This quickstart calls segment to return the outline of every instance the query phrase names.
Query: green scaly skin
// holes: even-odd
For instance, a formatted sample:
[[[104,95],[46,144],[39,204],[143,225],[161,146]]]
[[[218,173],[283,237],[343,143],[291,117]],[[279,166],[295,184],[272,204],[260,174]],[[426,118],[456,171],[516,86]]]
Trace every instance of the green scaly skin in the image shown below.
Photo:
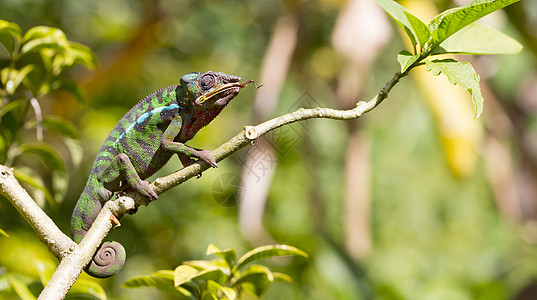
[[[119,121],[105,141],[97,155],[86,185],[75,207],[71,220],[71,235],[74,241],[79,243],[88,231],[101,209],[103,204],[111,198],[115,192],[134,190],[153,201],[158,196],[150,187],[146,179],[164,166],[173,154],[177,154],[184,166],[191,164],[196,157],[216,168],[216,162],[209,151],[189,147],[183,143],[192,139],[199,129],[211,122],[232,99],[239,93],[240,89],[248,85],[252,80],[239,83],[240,77],[209,71],[202,74],[196,72],[187,74],[182,77],[179,85],[168,86],[153,93],[139,102]],[[124,247],[117,242],[104,242],[84,271],[95,277],[105,278],[116,274],[123,266],[126,256]]]

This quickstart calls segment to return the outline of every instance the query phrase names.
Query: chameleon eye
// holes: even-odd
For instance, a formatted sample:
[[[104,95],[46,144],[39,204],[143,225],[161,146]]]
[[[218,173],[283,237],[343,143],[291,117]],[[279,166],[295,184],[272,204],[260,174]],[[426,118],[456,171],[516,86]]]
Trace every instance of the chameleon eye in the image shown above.
[[[201,87],[206,90],[211,88],[215,85],[216,81],[215,76],[211,74],[205,74],[201,79]]]

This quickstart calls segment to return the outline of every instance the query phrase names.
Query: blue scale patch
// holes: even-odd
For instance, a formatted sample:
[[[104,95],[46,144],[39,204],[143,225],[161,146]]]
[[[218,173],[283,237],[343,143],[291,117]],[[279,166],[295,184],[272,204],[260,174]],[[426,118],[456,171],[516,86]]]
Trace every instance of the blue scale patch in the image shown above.
[[[123,137],[137,126],[142,124],[153,115],[179,108],[180,106],[176,104],[171,104],[169,105],[168,105],[156,108],[148,112],[146,112],[139,116],[134,123],[129,126],[125,131],[121,133],[119,137],[115,140],[113,145],[115,146]]]

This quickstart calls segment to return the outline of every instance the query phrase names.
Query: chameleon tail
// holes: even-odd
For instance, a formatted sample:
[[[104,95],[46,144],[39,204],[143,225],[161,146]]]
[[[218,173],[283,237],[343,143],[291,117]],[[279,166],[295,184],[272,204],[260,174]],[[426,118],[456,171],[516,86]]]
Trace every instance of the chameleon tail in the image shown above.
[[[126,252],[123,246],[118,242],[112,241],[108,242],[108,241],[101,244],[100,248],[97,250],[89,264],[84,268],[85,272],[94,277],[101,278],[106,278],[114,275],[119,272],[123,265],[126,259]]]
[[[102,243],[89,264],[84,268],[85,272],[94,277],[101,278],[109,277],[117,273],[122,267],[126,259],[126,252],[124,248],[120,243],[112,241]],[[100,202],[93,197],[91,191],[84,190],[74,209],[71,221],[71,235],[74,241],[78,243],[82,240],[91,226],[100,211],[102,206]]]

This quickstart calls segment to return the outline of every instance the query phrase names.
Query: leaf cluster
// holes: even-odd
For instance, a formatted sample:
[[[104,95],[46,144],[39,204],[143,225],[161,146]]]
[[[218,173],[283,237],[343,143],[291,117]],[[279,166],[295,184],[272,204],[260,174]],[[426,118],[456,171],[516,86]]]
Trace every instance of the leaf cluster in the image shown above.
[[[153,287],[183,299],[239,299],[242,291],[246,291],[252,295],[260,297],[266,292],[270,284],[276,281],[291,282],[291,278],[285,274],[271,271],[267,266],[251,263],[266,258],[293,255],[309,258],[305,252],[297,248],[286,245],[276,245],[262,246],[249,251],[237,260],[236,252],[233,248],[222,250],[210,243],[207,250],[207,255],[215,254],[220,258],[212,260],[200,260],[188,261],[173,270],[161,270],[146,276],[133,277],[121,286],[130,288],[141,287]]]
[[[66,155],[62,155],[58,148],[44,141],[43,132],[51,133],[60,137],[73,165],[77,165],[81,159],[82,150],[79,131],[73,123],[61,117],[43,114],[41,107],[43,99],[52,93],[60,90],[68,92],[81,102],[83,93],[79,86],[68,79],[64,71],[79,64],[93,70],[97,65],[97,58],[87,46],[68,40],[61,29],[45,26],[36,26],[23,33],[19,25],[0,19],[0,163],[8,165],[17,165],[16,172],[17,179],[23,182],[33,190],[34,197],[40,205],[44,205],[45,201],[52,205],[61,200],[67,191],[67,180]],[[36,163],[18,165],[22,158],[26,159],[36,157],[41,161],[45,171],[41,170]],[[35,132],[35,138],[30,138],[23,133]]]
[[[396,2],[391,0],[376,0],[379,5],[393,18],[409,37],[412,44],[413,52],[405,51],[400,52],[397,59],[400,64],[402,73],[408,72],[412,68],[421,65],[425,59],[426,69],[435,75],[444,74],[452,84],[457,84],[468,91],[472,96],[476,114],[476,119],[483,111],[483,97],[479,88],[479,77],[471,65],[466,62],[460,62],[453,59],[442,59],[426,60],[430,55],[451,54],[515,54],[522,50],[522,45],[510,37],[497,30],[476,22],[479,19],[497,10],[514,3],[520,0],[475,0],[464,6],[450,9],[438,14],[428,25]]]

